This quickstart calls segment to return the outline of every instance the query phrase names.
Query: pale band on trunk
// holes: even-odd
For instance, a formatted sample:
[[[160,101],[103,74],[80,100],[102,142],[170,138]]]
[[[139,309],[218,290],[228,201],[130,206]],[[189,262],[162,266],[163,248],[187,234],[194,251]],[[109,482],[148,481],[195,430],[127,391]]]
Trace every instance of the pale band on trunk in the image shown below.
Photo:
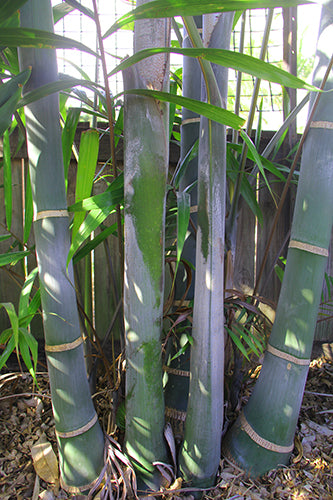
[[[96,478],[92,483],[78,487],[74,486],[70,486],[66,484],[63,480],[61,476],[60,477],[60,485],[62,489],[71,494],[76,494],[78,495],[83,492],[89,491],[94,487],[95,487],[99,479],[100,478]]]
[[[197,213],[198,211],[198,205],[194,205],[190,207],[190,213]]]
[[[182,120],[181,124],[182,126],[187,124],[196,123],[200,123],[200,117],[192,117],[194,118],[190,118],[183,120]]]
[[[55,431],[58,437],[63,438],[72,438],[83,434],[93,427],[97,421],[98,418],[96,412],[94,416],[87,424],[79,428],[72,431],[64,432],[60,432],[55,429]]]
[[[186,412],[184,411],[178,410],[173,408],[165,407],[165,414],[167,418],[171,418],[175,420],[179,420],[180,421],[185,422],[186,418]]]
[[[45,344],[45,351],[48,352],[63,352],[67,351],[72,350],[79,346],[83,341],[82,337],[78,338],[72,342],[56,345],[49,345]]]
[[[179,300],[175,300],[174,303],[174,305],[178,307],[180,306],[185,307],[189,307],[190,305],[190,301],[188,300],[182,300],[184,301]]]
[[[282,446],[271,442],[263,438],[258,434],[256,432],[251,426],[246,419],[246,418],[243,412],[240,417],[241,425],[242,428],[251,439],[257,444],[263,448],[267,449],[267,450],[279,453],[291,453],[294,447],[294,444],[287,446]]]
[[[328,249],[320,247],[310,244],[306,243],[296,240],[290,240],[289,247],[290,248],[294,248],[298,249],[303,250],[310,253],[326,257],[328,257],[329,254]]]
[[[309,365],[311,360],[310,359],[306,359],[298,358],[297,357],[280,350],[276,348],[269,344],[268,343],[266,351],[274,355],[287,361],[301,366],[307,366]]]
[[[185,370],[182,370],[174,368],[164,365],[163,367],[163,371],[164,371],[171,374],[187,377],[190,377],[190,372]]]
[[[34,222],[35,221],[51,217],[68,217],[69,215],[67,209],[60,209],[56,210],[46,210],[38,212],[34,218]]]
[[[329,129],[333,129],[333,122],[325,121],[312,121],[310,125],[310,128],[314,128]]]

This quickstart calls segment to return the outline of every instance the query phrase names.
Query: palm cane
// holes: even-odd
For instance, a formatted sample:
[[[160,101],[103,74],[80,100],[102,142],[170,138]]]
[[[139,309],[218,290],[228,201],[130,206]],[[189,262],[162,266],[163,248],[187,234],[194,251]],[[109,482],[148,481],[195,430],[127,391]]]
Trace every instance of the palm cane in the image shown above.
[[[331,92],[324,92],[320,95],[315,94],[311,95],[312,110],[309,116],[309,131],[304,142],[295,208],[286,267],[275,320],[260,375],[249,401],[241,415],[228,433],[223,444],[224,453],[235,462],[251,476],[256,477],[279,465],[287,464],[293,449],[293,441],[307,376],[318,310],[332,227],[333,205],[332,193],[333,185],[333,172],[332,121],[333,101]],[[332,27],[333,19],[332,10],[333,2],[329,1],[323,8],[318,42],[317,55],[320,60],[315,72],[314,83],[324,82],[326,91],[333,89],[332,58],[327,52],[330,45],[324,42],[328,32]]]
[[[225,127],[202,117],[200,129],[198,187],[198,223],[196,253],[196,274],[193,319],[193,344],[191,348],[189,397],[185,427],[185,435],[180,457],[180,469],[185,479],[193,485],[203,487],[210,486],[214,483],[220,459],[223,416],[224,342],[223,326],[224,322],[223,304],[224,286],[223,278],[224,256],[226,172],[226,136]],[[232,12],[227,14],[204,16],[204,39],[212,47],[229,45],[233,17]],[[223,106],[221,95],[225,98],[227,90],[227,71],[223,68],[215,68],[215,75],[210,65],[201,63],[206,86],[205,92],[209,103],[219,106]],[[191,18],[184,18],[185,25],[194,46],[200,46],[202,42]]]
[[[63,487],[72,493],[87,490],[98,476],[103,466],[104,439],[91,398],[85,367],[82,339],[77,309],[72,264],[66,270],[66,262],[70,244],[61,142],[58,95],[54,94],[27,105],[25,109],[29,163],[34,209],[34,229],[41,293],[45,339],[45,347],[49,373],[53,410],[60,462],[61,479]],[[21,69],[31,67],[31,77],[24,89],[25,93],[37,88],[44,84],[58,79],[55,49],[19,48],[19,57]],[[31,28],[53,31],[51,2],[43,0],[29,0],[20,11],[21,26]]]
[[[189,346],[182,355],[174,356],[181,348],[181,343],[175,335],[169,342],[170,355],[171,361],[166,360],[168,364],[167,381],[164,389],[166,410],[166,417],[172,423],[176,435],[183,436],[183,424],[186,414],[189,386],[189,356],[190,350]],[[193,149],[199,137],[200,121],[199,115],[183,107],[182,112],[180,161],[180,166]],[[201,81],[202,75],[199,63],[196,58],[183,57],[182,93],[184,97],[200,100],[202,85]],[[197,189],[195,185],[190,193],[192,209],[191,222],[188,226],[188,232],[182,253],[182,259],[195,265],[195,258],[196,236],[194,228],[197,224]],[[196,155],[188,164],[179,184],[179,190],[183,194],[188,187],[197,181],[198,173],[198,156]],[[175,290],[176,306],[180,306],[180,301],[186,292],[187,281],[188,277],[183,266],[179,266],[175,280]],[[191,282],[186,297],[186,301],[193,301],[195,273],[193,271]],[[192,47],[189,36],[184,28],[183,47]],[[202,31],[202,15],[194,18],[197,28]],[[183,301],[181,305],[189,304]]]
[[[162,382],[161,340],[162,326],[164,278],[164,245],[166,186],[168,163],[168,138],[167,107],[153,99],[139,96],[127,95],[125,100],[124,119],[124,130],[125,152],[124,160],[125,218],[125,260],[124,303],[126,346],[126,421],[125,446],[127,453],[136,467],[139,477],[145,485],[154,488],[159,487],[161,477],[153,466],[153,462],[165,462],[167,458],[163,435],[164,423],[164,404]],[[125,90],[136,88],[142,89],[151,88],[161,90],[166,87],[168,78],[168,59],[163,54],[141,62],[132,68],[124,72],[124,84]],[[166,20],[145,20],[135,22],[134,51],[149,47],[164,46],[168,43],[170,22]],[[137,4],[147,3],[142,0]]]

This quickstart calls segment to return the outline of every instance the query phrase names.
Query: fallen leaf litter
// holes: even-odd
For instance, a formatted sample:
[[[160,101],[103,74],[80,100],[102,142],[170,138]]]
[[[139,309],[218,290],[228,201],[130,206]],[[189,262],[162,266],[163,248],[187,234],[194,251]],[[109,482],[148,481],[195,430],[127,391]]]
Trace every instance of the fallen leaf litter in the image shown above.
[[[311,363],[295,439],[295,447],[289,466],[271,471],[259,480],[248,479],[243,472],[236,468],[225,459],[221,460],[220,468],[216,487],[206,492],[204,499],[253,500],[278,499],[285,500],[317,499],[324,500],[333,499],[333,362],[322,355]],[[60,488],[56,460],[56,445],[47,372],[38,373],[39,390],[34,386],[30,375],[13,372],[0,374],[0,431],[1,435],[0,450],[0,499],[5,500],[49,500],[75,498],[69,496]],[[110,430],[111,415],[110,408],[111,390],[99,388],[95,401],[100,420],[105,429]],[[172,499],[193,498],[190,492],[174,489],[164,493],[164,498]],[[253,379],[249,379],[242,391],[242,405],[248,398],[254,383]],[[161,494],[155,498],[163,498]]]

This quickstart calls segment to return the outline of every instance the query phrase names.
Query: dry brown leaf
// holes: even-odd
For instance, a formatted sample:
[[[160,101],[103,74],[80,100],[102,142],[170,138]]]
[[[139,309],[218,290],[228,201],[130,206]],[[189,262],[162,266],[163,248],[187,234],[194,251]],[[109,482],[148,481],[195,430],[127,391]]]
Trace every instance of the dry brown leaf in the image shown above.
[[[31,453],[33,460],[33,464],[36,472],[42,479],[48,483],[54,484],[58,484],[59,480],[58,461],[50,443],[48,442],[45,434],[42,434],[39,440],[33,445],[31,449]]]
[[[297,456],[295,456],[292,460],[293,463],[296,464],[300,462],[303,456],[303,448],[302,443],[297,435],[296,434],[294,441],[295,448],[297,451]]]
[[[168,491],[178,490],[181,489],[183,480],[181,477],[177,477],[173,483],[172,483],[168,489]]]
[[[317,432],[329,437],[333,435],[333,430],[330,429],[326,426],[318,424],[317,423],[310,420],[307,420],[306,423],[309,427]]]

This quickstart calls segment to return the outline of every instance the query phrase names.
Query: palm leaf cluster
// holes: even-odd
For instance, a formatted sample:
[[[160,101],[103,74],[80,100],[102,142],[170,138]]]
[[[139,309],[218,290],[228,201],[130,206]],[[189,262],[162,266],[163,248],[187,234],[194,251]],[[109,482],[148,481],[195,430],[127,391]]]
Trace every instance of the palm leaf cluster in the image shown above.
[[[259,59],[228,50],[236,10],[270,7],[266,28],[267,38],[274,6],[287,7],[310,2],[249,0],[220,1],[138,0],[136,8],[102,34],[95,0],[90,10],[71,0],[52,8],[48,0],[13,0],[0,5],[1,44],[0,132],[3,136],[3,163],[6,228],[2,243],[13,237],[10,135],[18,126],[23,143],[26,135],[29,163],[26,184],[23,236],[14,248],[0,255],[0,266],[20,264],[25,278],[17,311],[10,302],[2,303],[11,325],[0,335],[4,349],[0,359],[1,368],[15,349],[35,378],[38,345],[31,331],[31,320],[42,309],[47,359],[63,487],[74,494],[91,489],[91,496],[104,484],[104,494],[112,498],[119,476],[122,487],[115,493],[125,498],[127,490],[137,495],[130,461],[136,471],[140,488],[160,489],[179,473],[189,485],[201,488],[213,485],[220,462],[224,404],[224,358],[225,334],[233,341],[235,358],[266,354],[259,379],[244,411],[223,440],[224,453],[254,477],[288,461],[303,394],[318,311],[332,225],[332,186],[331,111],[332,65],[321,41],[332,24],[331,1],[324,7],[318,44],[320,57],[312,86],[265,61],[266,39]],[[267,158],[284,135],[293,113],[261,156],[258,152],[259,137],[253,142],[251,137],[261,78],[284,86],[311,91],[311,112],[304,140],[295,211],[282,287],[273,328],[261,306],[266,299],[236,289],[237,226],[244,201],[260,223],[264,218],[255,195],[258,174],[274,199],[268,176],[285,181],[285,171]],[[84,263],[86,290],[91,287],[91,254],[102,242],[108,250],[108,236],[118,236],[117,259],[121,277],[113,282],[116,307],[109,334],[118,318],[121,342],[126,354],[124,446],[129,462],[109,436],[103,435],[91,397],[87,372],[94,373],[85,356],[89,349],[86,337],[94,341],[93,312],[89,294],[84,296],[85,316],[79,317],[73,264]],[[103,68],[104,86],[87,78],[58,78],[56,48],[71,48],[94,55]],[[53,24],[76,8],[95,21],[99,45],[98,53],[81,43],[53,34]],[[257,81],[248,123],[238,114],[226,110],[229,68],[251,74]],[[110,70],[106,67],[104,39],[134,23],[134,53]],[[168,405],[176,405],[177,398],[184,400],[178,414],[186,415],[177,458],[170,426],[164,426]],[[106,119],[111,159],[97,171],[100,134],[96,119]],[[169,140],[180,136],[173,123],[180,125],[181,157],[175,172],[169,172]],[[173,16],[181,16],[185,30],[183,46],[170,47],[171,24],[178,28]],[[82,110],[92,116],[93,127],[81,135],[80,148],[75,148],[75,133]],[[68,207],[67,192],[72,153],[77,159],[75,201]],[[183,81],[175,73],[169,82],[169,54],[184,55]],[[125,84],[123,95],[111,96],[108,79],[121,71]],[[117,167],[116,147],[122,134],[124,142],[124,171]],[[82,103],[82,108],[66,108],[64,103],[70,94]],[[112,367],[115,397],[118,386],[115,355]],[[232,143],[226,144],[226,126],[234,130]],[[35,252],[36,268],[30,272],[28,260]],[[98,182],[107,185],[103,192],[93,193]],[[172,376],[186,373],[185,383]],[[94,92],[94,103],[82,89]],[[172,452],[172,464],[168,464],[168,447]],[[32,226],[35,247],[30,246]],[[105,224],[111,214],[112,225]],[[39,287],[34,283],[38,273]]]

